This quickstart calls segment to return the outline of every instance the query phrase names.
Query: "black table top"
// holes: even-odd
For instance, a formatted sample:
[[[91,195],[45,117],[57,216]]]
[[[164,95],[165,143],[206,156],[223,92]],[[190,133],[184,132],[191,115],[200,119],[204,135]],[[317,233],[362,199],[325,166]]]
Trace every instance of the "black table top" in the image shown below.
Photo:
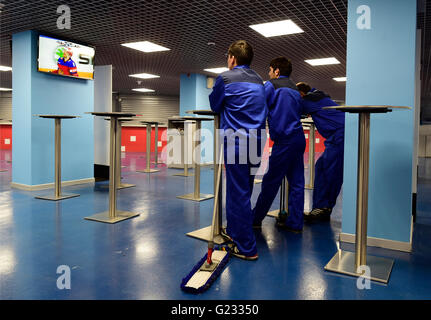
[[[123,121],[132,121],[135,119],[131,118],[118,118],[118,121],[122,122]],[[110,118],[105,118],[105,120],[109,121],[112,119]]]
[[[161,124],[161,122],[153,121],[140,121],[141,123],[146,124]]]
[[[90,114],[97,116],[114,117],[133,117],[137,115],[135,114],[129,113],[117,112],[87,112]]]
[[[203,121],[211,121],[215,120],[213,118],[203,117],[188,116],[186,116],[184,117],[182,118],[186,120]]]
[[[214,116],[219,115],[219,113],[217,113],[211,110],[189,110],[191,111],[187,111],[187,113],[192,113],[197,115],[201,115]]]
[[[392,110],[403,109],[412,109],[409,107],[404,106],[374,105],[359,105],[357,106],[336,106],[324,107],[321,109],[334,109],[345,112],[354,113],[383,113],[392,112]]]
[[[63,119],[70,119],[77,118],[80,116],[63,115],[34,115],[42,118]]]

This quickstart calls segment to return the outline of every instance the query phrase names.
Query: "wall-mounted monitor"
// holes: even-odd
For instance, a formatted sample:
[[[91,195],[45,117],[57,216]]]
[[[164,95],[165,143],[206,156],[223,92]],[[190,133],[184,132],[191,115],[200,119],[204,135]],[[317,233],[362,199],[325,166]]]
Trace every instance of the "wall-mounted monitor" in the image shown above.
[[[94,79],[94,63],[95,49],[92,47],[72,42],[43,35],[39,35],[38,63],[38,71],[64,76],[73,77],[83,79]]]

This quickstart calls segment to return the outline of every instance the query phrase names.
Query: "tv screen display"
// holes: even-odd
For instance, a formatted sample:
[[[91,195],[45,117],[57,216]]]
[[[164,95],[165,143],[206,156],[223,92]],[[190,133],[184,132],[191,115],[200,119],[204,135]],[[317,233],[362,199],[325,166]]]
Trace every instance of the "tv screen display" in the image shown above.
[[[84,79],[94,79],[94,61],[95,49],[92,47],[79,44],[72,42],[41,35],[39,37],[38,71],[64,76],[73,77]]]

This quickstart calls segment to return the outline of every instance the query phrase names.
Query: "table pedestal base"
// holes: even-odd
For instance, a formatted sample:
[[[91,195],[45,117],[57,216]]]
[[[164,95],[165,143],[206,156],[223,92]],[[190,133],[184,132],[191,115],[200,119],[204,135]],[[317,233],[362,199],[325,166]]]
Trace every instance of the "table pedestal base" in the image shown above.
[[[276,219],[279,215],[280,210],[278,208],[277,210],[273,210],[268,212],[267,215],[268,216],[275,217]]]
[[[161,170],[153,169],[145,169],[143,170],[136,170],[136,172],[151,173],[159,172]]]
[[[71,198],[81,196],[78,194],[63,194],[58,197],[54,196],[56,195],[44,196],[37,196],[34,198],[39,199],[54,201],[57,201]]]
[[[180,176],[187,177],[195,175],[192,173],[184,174],[186,173],[182,173],[178,174],[173,174],[173,176]]]
[[[135,217],[141,215],[135,213],[124,211],[116,211],[115,217],[110,219],[109,215],[109,211],[105,211],[105,212],[100,213],[84,218],[87,220],[97,221],[100,222],[113,224],[121,221]]]
[[[122,189],[127,188],[134,187],[137,185],[132,184],[122,183],[121,185],[116,188],[118,189]]]
[[[195,197],[194,193],[189,193],[191,194],[186,194],[181,196],[177,196],[177,198],[187,200],[197,201],[198,202],[206,200],[213,198],[214,198],[214,195],[210,194],[204,194],[200,193],[198,198],[195,198]]]
[[[348,275],[353,276],[360,277],[361,275],[356,272],[355,261],[355,253],[341,250],[339,250],[330,261],[324,268],[325,270]],[[367,265],[370,269],[370,279],[374,281],[381,282],[387,284],[391,273],[394,262],[394,260],[390,259],[367,255]]]
[[[205,241],[210,241],[211,237],[211,226],[209,226],[187,233],[186,235],[191,237],[199,239]],[[214,243],[219,245],[225,243],[226,241],[221,235],[217,235],[215,236],[214,237]]]

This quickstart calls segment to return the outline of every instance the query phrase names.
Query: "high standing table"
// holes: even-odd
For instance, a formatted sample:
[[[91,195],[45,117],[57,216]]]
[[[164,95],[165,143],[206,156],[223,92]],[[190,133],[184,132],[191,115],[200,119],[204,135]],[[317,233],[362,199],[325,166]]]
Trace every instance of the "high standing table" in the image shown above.
[[[390,259],[367,255],[367,226],[368,204],[368,188],[369,166],[370,117],[370,113],[385,113],[390,112],[394,109],[411,109],[407,107],[381,106],[335,106],[333,107],[326,107],[323,109],[334,109],[346,112],[359,114],[358,139],[358,158],[357,191],[356,224],[355,247],[355,253],[339,250],[324,268],[325,270],[355,276],[362,276],[358,271],[358,267],[363,266],[369,266],[371,273],[371,280],[388,283],[394,260]]]
[[[305,189],[310,189],[310,190],[314,189],[315,164],[315,127],[313,119],[309,119],[305,118],[307,119],[301,119],[301,121],[304,127],[309,127],[310,132],[309,133],[309,160],[308,158],[309,166],[309,184],[305,185]]]
[[[158,125],[158,122],[150,121],[141,121],[142,124],[146,124],[146,169],[142,170],[136,170],[137,172],[152,173],[158,172],[161,170],[155,169],[151,169],[150,167],[151,147],[151,129],[153,124],[155,124],[157,129]],[[156,161],[157,163],[158,148],[158,142],[157,131],[154,133],[156,134],[155,139],[156,139],[155,144],[155,153]]]
[[[266,215],[274,217],[279,217],[284,214],[287,214],[288,210],[288,181],[286,177],[284,177],[282,183],[280,187],[280,208],[276,210],[269,211]]]
[[[9,170],[6,169],[0,169],[0,172],[5,172]],[[0,119],[0,121],[4,120],[5,119]]]
[[[79,196],[79,194],[62,194],[61,189],[61,119],[72,119],[77,118],[77,116],[61,115],[35,115],[42,118],[55,119],[55,180],[54,184],[55,188],[55,192],[53,196],[38,196],[34,198],[55,201],[66,199]]]
[[[99,213],[89,217],[85,217],[86,220],[91,220],[99,222],[109,223],[113,224],[133,217],[139,216],[139,214],[123,211],[118,211],[116,207],[116,193],[118,188],[117,161],[119,117],[132,117],[136,116],[135,114],[116,112],[90,112],[92,115],[97,116],[110,117],[111,121],[110,126],[110,171],[109,178],[110,176],[109,185],[109,210],[104,212]]]
[[[219,113],[216,113],[211,110],[191,110],[186,113],[191,113],[197,115],[205,116],[209,116],[213,117],[214,123],[214,149],[213,153],[214,171],[214,193],[215,195],[217,180],[217,166],[218,156],[220,153],[221,145],[219,141],[219,136],[217,130],[220,129],[220,117]],[[214,233],[214,242],[217,244],[221,244],[227,241],[221,236],[222,218],[222,203],[223,199],[222,195],[223,185],[221,178],[220,181],[218,196],[219,194],[218,199],[214,199],[214,201],[218,201],[218,205],[216,211],[216,217]],[[205,227],[186,234],[191,237],[192,237],[206,241],[211,241],[211,226]]]
[[[201,142],[201,132],[200,134],[201,126],[201,121],[212,121],[213,119],[205,117],[183,117],[184,120],[191,120],[196,122],[195,132],[193,132],[194,142],[194,152],[193,150],[194,158],[194,174],[195,178],[194,183],[194,193],[186,194],[181,196],[177,196],[177,198],[183,199],[187,200],[198,201],[198,202],[210,199],[215,196],[211,194],[200,194],[200,166],[201,146],[200,148]]]
[[[188,130],[189,124],[191,124],[195,122],[183,119],[179,119],[177,120],[170,120],[174,123],[175,122],[180,122],[184,124],[183,145],[182,143],[183,151],[182,149],[183,154],[184,170],[184,172],[179,174],[175,174],[172,176],[182,176],[184,177],[193,176],[193,174],[188,172]]]

